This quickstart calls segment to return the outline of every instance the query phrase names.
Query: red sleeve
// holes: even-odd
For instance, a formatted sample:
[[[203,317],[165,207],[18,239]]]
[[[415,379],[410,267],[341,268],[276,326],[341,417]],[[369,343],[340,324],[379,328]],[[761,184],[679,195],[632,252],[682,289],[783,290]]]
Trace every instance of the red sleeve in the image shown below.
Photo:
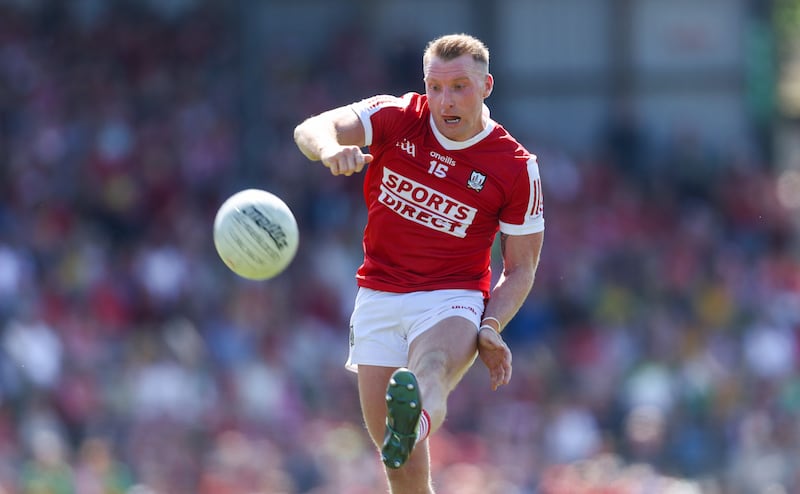
[[[408,93],[401,97],[386,95],[377,95],[354,103],[349,106],[358,116],[361,121],[365,131],[365,146],[384,143],[388,137],[396,134],[397,123],[404,121],[404,116],[410,112],[418,111],[419,101],[417,93]]]
[[[508,206],[501,211],[500,220],[500,230],[504,233],[511,235],[521,235],[540,232],[544,230],[543,203],[541,181],[536,156],[532,155],[527,159],[526,165],[513,185],[511,196]]]

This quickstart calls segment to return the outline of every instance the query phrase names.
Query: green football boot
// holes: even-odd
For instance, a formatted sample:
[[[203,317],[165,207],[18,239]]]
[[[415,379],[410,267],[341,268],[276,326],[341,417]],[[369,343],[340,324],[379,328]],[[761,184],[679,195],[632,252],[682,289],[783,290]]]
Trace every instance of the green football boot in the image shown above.
[[[382,461],[388,467],[394,469],[400,468],[408,459],[416,443],[418,423],[422,412],[422,404],[417,380],[413,373],[404,367],[394,371],[386,391],[387,415],[385,433],[382,449]]]

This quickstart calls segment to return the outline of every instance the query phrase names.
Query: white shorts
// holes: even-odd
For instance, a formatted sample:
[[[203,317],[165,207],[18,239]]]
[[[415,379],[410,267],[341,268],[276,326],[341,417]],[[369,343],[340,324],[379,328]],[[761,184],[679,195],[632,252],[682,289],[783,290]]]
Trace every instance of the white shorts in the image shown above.
[[[405,367],[408,363],[408,354],[409,346],[414,339],[445,318],[459,316],[471,321],[477,329],[484,309],[484,300],[482,292],[478,290],[454,289],[400,293],[385,292],[361,287],[358,291],[350,321],[349,354],[345,367],[356,373],[358,364],[392,367]]]

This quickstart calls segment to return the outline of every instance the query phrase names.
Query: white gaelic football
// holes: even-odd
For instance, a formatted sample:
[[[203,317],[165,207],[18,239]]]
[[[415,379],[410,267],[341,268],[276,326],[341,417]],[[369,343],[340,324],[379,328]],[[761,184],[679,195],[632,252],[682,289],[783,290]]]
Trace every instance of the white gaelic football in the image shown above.
[[[230,269],[241,277],[253,280],[263,280],[275,277],[287,268],[297,252],[299,237],[297,222],[291,210],[284,201],[272,193],[258,189],[247,189],[234,194],[221,205],[215,217],[213,232],[214,243],[219,256]]]

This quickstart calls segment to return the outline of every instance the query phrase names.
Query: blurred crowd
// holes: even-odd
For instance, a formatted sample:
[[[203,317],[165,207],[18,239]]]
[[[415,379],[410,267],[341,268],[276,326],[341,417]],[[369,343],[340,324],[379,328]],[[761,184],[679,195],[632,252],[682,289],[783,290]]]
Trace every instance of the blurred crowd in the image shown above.
[[[46,9],[0,2],[0,494],[362,494],[382,492],[382,470],[361,422],[354,376],[343,368],[364,216],[360,179],[329,176],[322,167],[307,163],[291,142],[292,127],[309,114],[377,92],[419,91],[418,54],[386,53],[347,30],[314,53],[299,53],[291,43],[270,45],[264,65],[260,136],[264,141],[258,164],[244,162],[242,52],[235,25],[210,7],[177,13],[144,8],[102,9],[103,2],[54,2]],[[576,157],[525,134],[523,123],[511,130],[538,155],[546,194],[547,238],[534,291],[505,334],[515,354],[511,385],[494,393],[479,362],[452,396],[447,423],[432,439],[435,480],[441,494],[635,494],[640,493],[787,494],[800,492],[800,380],[800,263],[793,212],[777,199],[775,168],[749,145],[713,150],[687,129],[676,129],[672,139],[653,142],[642,125],[622,120],[604,128],[592,152]],[[298,257],[285,273],[265,283],[237,279],[217,258],[211,239],[212,216],[225,197],[244,187],[266,188],[282,196],[295,212],[302,232]]]

